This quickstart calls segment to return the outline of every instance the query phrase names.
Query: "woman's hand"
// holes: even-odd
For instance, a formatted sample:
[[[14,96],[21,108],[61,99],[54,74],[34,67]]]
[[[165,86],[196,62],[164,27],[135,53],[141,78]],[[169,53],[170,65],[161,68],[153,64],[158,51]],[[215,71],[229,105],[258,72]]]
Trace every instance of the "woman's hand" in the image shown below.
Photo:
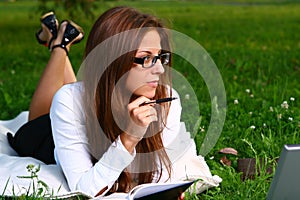
[[[147,98],[142,96],[137,99],[129,104],[127,106],[129,114],[131,118],[133,123],[129,123],[129,129],[131,125],[135,128],[139,128],[140,126],[140,130],[133,133],[131,133],[138,137],[142,138],[148,127],[151,122],[156,121],[157,121],[157,114],[156,109],[152,106],[155,104],[148,104],[143,106],[139,106],[143,103],[147,101],[151,101]]]
[[[147,98],[142,96],[130,103],[127,107],[130,118],[125,131],[121,136],[121,140],[126,149],[132,152],[137,143],[142,139],[150,123],[158,120],[157,115],[156,109],[153,106],[153,104],[148,104],[143,106],[139,106],[140,104],[150,100]]]

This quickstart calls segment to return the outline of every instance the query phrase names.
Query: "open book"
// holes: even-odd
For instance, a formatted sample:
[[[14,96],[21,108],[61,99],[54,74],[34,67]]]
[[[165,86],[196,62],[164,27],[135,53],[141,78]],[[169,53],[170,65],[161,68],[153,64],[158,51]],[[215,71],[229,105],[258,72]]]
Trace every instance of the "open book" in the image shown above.
[[[94,198],[84,194],[84,193],[79,192],[75,192],[68,194],[56,197],[56,199],[65,199],[63,200],[79,199],[77,198],[83,199],[112,200],[158,200],[156,199],[171,200],[178,199],[181,193],[186,192],[184,191],[196,181],[179,181],[181,182],[167,183],[148,183],[139,185],[135,187],[128,193],[114,193],[108,196]]]

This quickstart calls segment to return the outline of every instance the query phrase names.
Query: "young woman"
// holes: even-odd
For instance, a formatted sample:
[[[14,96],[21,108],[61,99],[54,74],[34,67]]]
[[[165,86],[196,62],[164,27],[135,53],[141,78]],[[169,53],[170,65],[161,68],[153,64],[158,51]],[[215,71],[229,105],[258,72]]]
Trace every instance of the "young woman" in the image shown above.
[[[53,100],[50,114],[54,139],[57,162],[61,165],[69,184],[71,190],[79,189],[95,195],[118,191],[129,191],[132,186],[143,183],[159,181],[163,175],[166,176],[165,181],[169,178],[171,171],[170,161],[163,148],[161,132],[165,125],[170,103],[159,106],[159,111],[152,103],[144,106],[138,106],[151,99],[158,99],[172,96],[170,86],[166,88],[166,67],[161,63],[169,64],[170,54],[164,51],[169,49],[167,34],[164,32],[162,24],[153,16],[142,14],[131,8],[117,7],[107,11],[95,22],[87,41],[83,74],[83,82],[65,86],[58,91]],[[129,50],[109,63],[104,61],[126,48]],[[142,169],[141,173],[130,173],[131,163]],[[147,159],[136,155],[146,153],[151,153],[156,151],[160,153],[147,156]],[[105,52],[97,48],[103,44]],[[179,109],[175,117],[179,119],[180,114]],[[154,166],[145,171],[144,166]],[[125,121],[124,126],[120,125],[120,121]],[[134,30],[130,34],[128,30]]]
[[[80,41],[83,37],[83,31],[74,23],[67,21],[62,22],[58,31],[58,23],[53,13],[42,18],[42,29],[37,34],[40,43],[45,43],[51,51],[51,56],[35,92],[30,107],[29,122],[18,131],[15,137],[8,135],[10,143],[20,155],[35,157],[47,163],[56,163],[61,166],[67,180],[70,190],[80,190],[94,196],[103,195],[113,192],[127,192],[133,187],[138,184],[153,182],[163,182],[172,180],[172,163],[166,151],[166,145],[179,134],[181,109],[180,99],[159,104],[152,103],[149,101],[171,97],[178,97],[177,93],[173,91],[170,79],[171,56],[168,34],[162,23],[153,16],[141,13],[132,8],[124,7],[115,7],[107,11],[99,17],[92,28],[86,44],[85,59],[81,68],[82,80],[77,82],[68,57],[71,44]],[[43,141],[35,142],[36,148],[29,152],[24,153],[28,147],[29,142],[46,134]]]

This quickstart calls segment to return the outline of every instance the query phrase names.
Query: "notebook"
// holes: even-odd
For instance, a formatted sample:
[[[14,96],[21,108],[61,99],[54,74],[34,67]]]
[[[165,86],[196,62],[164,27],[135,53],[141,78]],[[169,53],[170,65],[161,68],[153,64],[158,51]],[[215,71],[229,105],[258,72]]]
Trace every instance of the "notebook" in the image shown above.
[[[283,149],[282,149],[276,170],[269,190],[267,196],[267,200],[277,200],[288,199],[286,200],[295,199],[300,199],[300,143],[295,145],[284,145]]]

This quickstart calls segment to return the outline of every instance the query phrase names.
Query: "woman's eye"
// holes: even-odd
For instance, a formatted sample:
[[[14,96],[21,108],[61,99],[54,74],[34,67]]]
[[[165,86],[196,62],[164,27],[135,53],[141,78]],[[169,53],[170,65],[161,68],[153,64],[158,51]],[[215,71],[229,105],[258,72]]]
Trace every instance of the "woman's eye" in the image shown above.
[[[148,61],[150,58],[149,54],[148,56],[143,57],[144,61]]]

